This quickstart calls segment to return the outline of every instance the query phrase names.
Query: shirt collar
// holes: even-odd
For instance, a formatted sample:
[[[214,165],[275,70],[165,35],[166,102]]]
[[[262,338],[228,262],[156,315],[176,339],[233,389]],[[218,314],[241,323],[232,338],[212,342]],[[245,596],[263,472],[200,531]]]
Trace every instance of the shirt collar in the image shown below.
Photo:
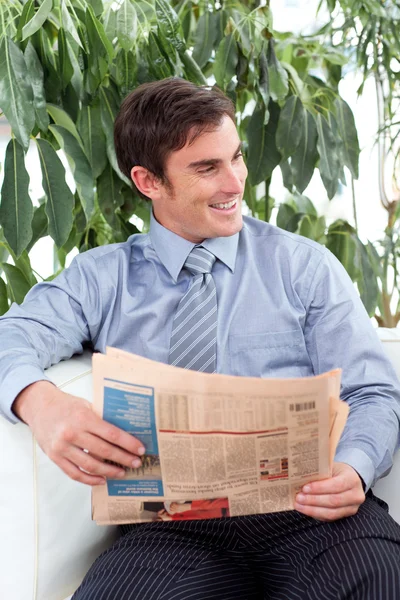
[[[188,255],[196,244],[183,238],[162,226],[155,218],[151,210],[150,225],[150,237],[152,245],[158,257],[170,274],[176,283],[180,272],[185,262]],[[239,232],[232,236],[226,237],[210,238],[203,241],[201,245],[212,253],[227,266],[234,273],[239,236]]]

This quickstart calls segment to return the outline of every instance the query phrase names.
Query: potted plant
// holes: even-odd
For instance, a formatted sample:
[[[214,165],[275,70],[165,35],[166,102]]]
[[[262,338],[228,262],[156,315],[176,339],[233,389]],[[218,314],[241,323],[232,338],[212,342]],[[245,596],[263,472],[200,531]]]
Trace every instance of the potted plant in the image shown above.
[[[0,217],[0,313],[5,313],[11,301],[20,302],[40,276],[31,269],[29,251],[42,236],[49,235],[53,238],[60,270],[64,267],[67,254],[75,247],[82,251],[100,244],[124,240],[139,229],[131,222],[134,215],[148,223],[149,208],[132,190],[130,183],[118,169],[113,143],[113,120],[123,98],[140,83],[170,76],[184,77],[200,84],[215,83],[229,95],[236,104],[238,126],[249,170],[246,198],[252,212],[268,220],[270,212],[269,184],[273,171],[279,167],[286,172],[285,183],[299,194],[304,190],[314,170],[318,169],[329,197],[334,196],[345,166],[357,177],[359,151],[353,114],[338,92],[333,75],[347,58],[334,48],[330,40],[300,47],[287,36],[275,36],[269,5],[250,0],[235,4],[160,0],[120,0],[116,2],[97,0],[12,0],[0,6],[0,107],[11,126],[12,134],[4,159],[4,180],[1,192]],[[30,144],[35,146],[39,157],[45,196],[35,207],[28,192],[29,178],[25,165],[25,155]],[[330,68],[331,78],[325,82],[313,75],[309,56],[318,55]],[[66,155],[75,185],[70,189],[65,180],[65,169],[59,157],[59,149]],[[255,191],[264,188],[261,197]]]

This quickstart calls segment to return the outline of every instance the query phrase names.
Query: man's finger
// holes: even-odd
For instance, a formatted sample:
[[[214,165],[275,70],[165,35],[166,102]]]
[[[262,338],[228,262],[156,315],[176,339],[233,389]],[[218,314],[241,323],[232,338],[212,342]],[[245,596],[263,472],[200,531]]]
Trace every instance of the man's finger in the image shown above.
[[[365,496],[361,489],[353,489],[337,494],[326,494],[318,495],[297,493],[296,500],[299,504],[309,506],[316,506],[330,508],[338,508],[355,505],[359,505],[364,502]]]
[[[299,512],[315,519],[322,521],[333,521],[338,520],[342,518],[349,517],[355,515],[358,511],[359,505],[352,506],[348,506],[337,509],[330,509],[330,508],[301,505],[295,503],[295,509]]]
[[[330,478],[319,481],[315,481],[311,483],[307,484],[302,488],[302,492],[309,494],[319,495],[328,494],[335,494],[344,492],[349,490],[353,488],[355,484],[354,478],[346,477],[343,473]]]
[[[79,437],[79,441],[75,444],[80,448],[85,448],[93,456],[101,460],[111,461],[125,466],[131,468],[136,468],[140,467],[142,463],[140,458],[137,455],[126,452],[120,448],[108,443],[108,442],[90,433],[84,433]]]
[[[66,457],[71,463],[80,469],[82,469],[92,475],[110,478],[121,478],[125,476],[125,470],[120,467],[106,463],[101,460],[98,460],[94,457],[80,449],[72,447],[70,447],[67,452]]]
[[[90,432],[113,445],[123,449],[135,456],[142,456],[145,452],[145,448],[142,442],[130,434],[109,423],[108,423],[100,418],[97,418]]]
[[[61,459],[57,464],[70,478],[74,480],[91,486],[102,485],[106,483],[106,481],[104,478],[96,476],[86,473],[82,471],[68,460],[66,459]]]

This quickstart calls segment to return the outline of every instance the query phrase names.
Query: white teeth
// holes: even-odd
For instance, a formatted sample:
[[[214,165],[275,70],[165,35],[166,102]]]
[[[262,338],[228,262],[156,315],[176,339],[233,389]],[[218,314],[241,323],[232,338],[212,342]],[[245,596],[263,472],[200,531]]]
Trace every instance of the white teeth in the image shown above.
[[[221,203],[210,205],[213,207],[221,209],[228,209],[234,206],[236,202],[237,201],[232,201],[228,203]]]

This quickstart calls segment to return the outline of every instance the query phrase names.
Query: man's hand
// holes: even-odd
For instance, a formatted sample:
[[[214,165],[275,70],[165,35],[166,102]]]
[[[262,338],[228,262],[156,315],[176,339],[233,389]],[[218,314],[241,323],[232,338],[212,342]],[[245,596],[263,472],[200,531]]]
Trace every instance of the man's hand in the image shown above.
[[[90,485],[105,484],[105,478],[117,478],[125,476],[125,471],[119,467],[105,463],[104,460],[112,461],[130,467],[137,467],[141,465],[140,456],[144,454],[145,450],[141,442],[126,432],[103,420],[93,411],[89,402],[81,398],[64,393],[48,382],[40,381],[29,386],[20,393],[13,404],[13,410],[31,429],[42,450],[72,479]]]
[[[344,463],[334,463],[333,468],[332,477],[328,479],[313,482],[304,486],[301,493],[297,494],[294,508],[298,511],[306,515],[322,521],[332,521],[356,514],[360,505],[365,501],[365,495],[363,489],[362,482],[357,472],[350,466]]]

